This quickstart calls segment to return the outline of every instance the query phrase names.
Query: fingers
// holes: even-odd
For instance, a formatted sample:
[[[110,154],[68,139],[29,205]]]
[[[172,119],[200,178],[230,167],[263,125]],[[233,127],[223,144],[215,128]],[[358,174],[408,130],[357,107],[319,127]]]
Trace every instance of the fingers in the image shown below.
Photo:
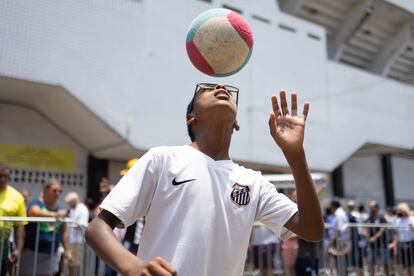
[[[297,116],[297,96],[296,92],[292,92],[291,97],[291,115],[293,116]]]
[[[273,110],[273,112],[276,116],[276,117],[281,115],[281,114],[278,103],[277,97],[274,94],[271,98]]]
[[[169,272],[173,275],[177,275],[175,268],[167,261],[164,259],[160,257],[157,257],[156,259],[161,265],[163,267]]]
[[[149,275],[154,276],[170,276],[171,274],[157,263],[151,263],[154,261],[150,261],[148,264],[147,268],[149,273]]]
[[[308,115],[310,104],[307,102],[304,103],[303,112],[303,118],[305,122]]]
[[[277,124],[276,117],[275,113],[271,112],[270,114],[269,123],[268,121],[269,127],[269,129],[272,136],[275,137],[275,136],[277,129]]]
[[[281,90],[280,93],[281,104],[282,114],[284,115],[288,115],[289,113],[286,97],[286,92],[283,90]]]
[[[16,263],[18,259],[18,257],[14,255],[12,255],[10,260],[12,264],[13,263]]]
[[[288,105],[286,97],[286,93],[284,90],[280,90],[280,108],[277,97],[273,95],[271,98],[273,110],[273,114],[275,115],[275,118],[282,116],[289,115],[289,112]],[[293,116],[297,116],[298,111],[297,102],[298,102],[297,97],[297,93],[292,91],[291,96],[291,115]],[[304,120],[306,120],[309,110],[309,106],[310,106],[308,102],[305,102],[304,106],[303,107],[303,113],[302,113]]]
[[[168,262],[162,258],[161,257],[157,257],[149,262],[146,266],[147,269],[150,274],[150,275],[163,276],[176,276],[177,274],[175,268]]]

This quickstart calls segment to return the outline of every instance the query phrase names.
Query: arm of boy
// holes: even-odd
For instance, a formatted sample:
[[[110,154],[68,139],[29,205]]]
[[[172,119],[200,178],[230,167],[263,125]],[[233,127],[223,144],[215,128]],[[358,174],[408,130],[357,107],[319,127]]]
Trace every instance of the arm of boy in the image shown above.
[[[286,97],[286,92],[282,90],[280,93],[280,108],[276,96],[271,96],[273,111],[270,113],[269,124],[270,133],[276,143],[281,149],[285,156],[291,169],[295,182],[297,194],[297,198],[298,212],[289,219],[285,227],[304,239],[310,241],[319,241],[323,238],[324,227],[323,220],[317,196],[308,167],[303,146],[305,125],[306,120],[309,109],[309,103],[305,103],[303,109],[302,116],[298,116],[297,111],[297,96],[294,91],[291,95],[291,112],[289,112]]]
[[[87,242],[101,259],[117,271],[126,276],[139,275],[169,276],[173,276],[177,275],[176,271],[170,263],[159,256],[148,262],[145,262],[127,250],[116,237],[113,232],[113,229],[121,222],[118,218],[108,211],[102,210],[96,218],[92,220],[87,229],[85,234],[85,238]]]

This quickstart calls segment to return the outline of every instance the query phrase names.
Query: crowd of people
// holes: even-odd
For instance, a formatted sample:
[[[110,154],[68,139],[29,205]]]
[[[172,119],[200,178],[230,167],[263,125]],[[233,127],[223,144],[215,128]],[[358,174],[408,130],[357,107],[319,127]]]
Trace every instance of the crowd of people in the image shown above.
[[[40,221],[34,222],[26,221],[9,222],[0,220],[0,246],[1,250],[0,255],[1,260],[0,269],[0,275],[14,275],[16,265],[19,259],[19,275],[33,275],[33,271],[36,270],[36,275],[58,275],[63,269],[63,263],[67,264],[69,275],[81,275],[80,269],[85,247],[84,238],[84,231],[86,226],[99,212],[99,205],[109,193],[112,187],[107,178],[103,177],[98,185],[100,196],[96,204],[90,197],[83,203],[76,192],[69,192],[63,197],[66,207],[60,204],[62,189],[60,182],[56,179],[49,179],[44,183],[42,193],[37,197],[31,198],[31,194],[27,189],[17,190],[10,185],[11,169],[5,164],[0,162],[0,217],[18,217],[53,218],[49,221]],[[114,231],[117,236],[125,245],[127,249],[136,254],[145,219],[141,218],[129,228],[124,230],[118,228]],[[113,276],[118,274],[112,269],[99,260],[95,269],[97,275]],[[121,174],[125,173],[124,169]]]
[[[62,206],[58,203],[62,193],[61,183],[55,179],[47,180],[40,195],[31,199],[29,190],[16,191],[9,183],[11,171],[7,165],[0,163],[0,216],[11,217],[28,217],[45,218],[39,222],[24,221],[12,222],[0,221],[2,235],[1,246],[3,250],[1,255],[2,259],[0,270],[2,275],[12,274],[16,263],[19,259],[19,275],[33,275],[33,270],[36,270],[36,275],[52,275],[59,271],[62,261],[67,261],[71,275],[79,275],[83,240],[83,231],[80,226],[84,227],[88,224],[89,210],[81,201],[78,194],[74,192],[69,192],[64,199],[67,206]],[[76,223],[73,226],[55,218],[61,219],[66,218]],[[49,220],[46,218],[54,218]]]
[[[339,201],[333,200],[326,209],[325,221],[327,225],[325,240],[325,246],[329,255],[328,266],[333,270],[337,270],[341,275],[347,271],[351,270],[358,275],[364,275],[364,269],[368,268],[371,275],[375,273],[382,273],[382,275],[414,275],[414,214],[407,203],[402,202],[393,207],[386,208],[385,212],[381,212],[379,203],[375,200],[368,203],[368,212],[365,211],[365,205],[361,204],[359,206],[352,200],[342,206]]]
[[[280,242],[273,233],[260,224],[253,228],[248,259],[262,275],[272,275],[275,268],[277,254],[282,269],[289,275],[315,275],[322,267],[340,275],[345,275],[351,271],[357,275],[364,275],[364,269],[372,274],[379,271],[385,275],[396,273],[400,275],[414,275],[414,214],[407,203],[400,203],[394,207],[387,208],[383,214],[377,201],[369,201],[367,213],[364,204],[357,204],[351,200],[342,205],[339,201],[332,200],[325,210],[326,233],[323,243],[310,243],[295,237],[287,241]],[[0,235],[2,239],[1,266],[0,265],[1,276],[11,272],[15,264],[20,258],[20,275],[31,275],[35,266],[39,275],[50,275],[59,271],[63,261],[68,264],[70,275],[79,275],[84,244],[84,234],[81,228],[57,220],[56,222],[46,222],[30,223],[23,221],[13,223],[0,221]],[[49,179],[44,185],[42,195],[32,198],[28,190],[18,191],[9,185],[10,169],[4,164],[0,164],[0,216],[27,217],[69,218],[80,225],[87,225],[99,212],[98,206],[110,192],[111,186],[107,179],[103,177],[99,185],[100,197],[97,205],[88,201],[84,205],[76,192],[68,192],[64,198],[65,206],[58,204],[62,191],[61,185],[57,179]],[[130,252],[137,252],[141,232],[144,226],[144,219],[141,219],[127,229],[115,229],[115,234]],[[116,271],[102,263],[96,270],[98,275],[116,275]],[[295,202],[294,191],[288,195]],[[35,262],[35,250],[38,254]]]
[[[342,203],[333,199],[325,209],[325,219],[326,231],[324,241],[320,243],[313,243],[294,237],[286,241],[280,241],[268,230],[262,224],[255,225],[252,234],[248,257],[249,270],[260,271],[260,275],[271,275],[276,270],[284,271],[284,275],[316,275],[324,270],[327,275],[414,275],[414,212],[407,203],[400,203],[393,207],[389,207],[382,213],[378,202],[372,201],[367,204],[358,204],[352,200]],[[289,193],[290,199],[295,200],[294,191]]]

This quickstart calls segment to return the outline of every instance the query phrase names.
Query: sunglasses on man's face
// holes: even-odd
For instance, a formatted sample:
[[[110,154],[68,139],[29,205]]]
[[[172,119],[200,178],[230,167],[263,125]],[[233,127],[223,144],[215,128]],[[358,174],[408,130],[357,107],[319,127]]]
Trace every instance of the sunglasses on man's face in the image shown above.
[[[196,86],[194,94],[195,95],[198,93],[202,91],[206,92],[210,92],[214,90],[219,86],[223,86],[226,91],[235,99],[236,105],[238,105],[238,97],[239,89],[236,87],[229,85],[223,85],[208,83],[198,83]]]

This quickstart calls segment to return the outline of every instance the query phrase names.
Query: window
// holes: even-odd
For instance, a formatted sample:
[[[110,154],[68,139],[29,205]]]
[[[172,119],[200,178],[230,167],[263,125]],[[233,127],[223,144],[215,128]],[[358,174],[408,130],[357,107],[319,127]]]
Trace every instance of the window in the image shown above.
[[[243,10],[227,5],[223,4],[222,6],[223,8],[231,10],[236,12],[240,14],[244,13],[241,11]]]

